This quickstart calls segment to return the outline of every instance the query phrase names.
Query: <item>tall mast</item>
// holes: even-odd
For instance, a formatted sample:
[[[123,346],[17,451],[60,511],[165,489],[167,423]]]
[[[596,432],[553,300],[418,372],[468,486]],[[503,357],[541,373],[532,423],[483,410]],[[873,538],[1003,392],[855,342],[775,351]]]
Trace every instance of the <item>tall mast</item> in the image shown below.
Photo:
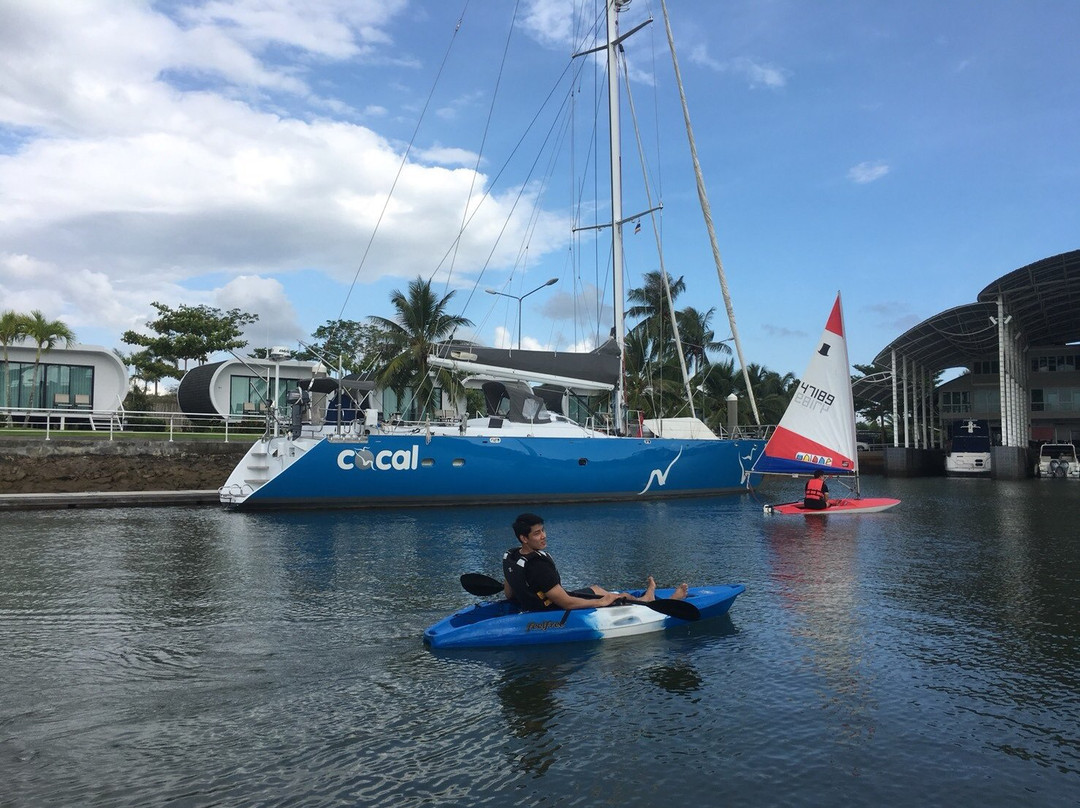
[[[623,410],[625,359],[624,290],[622,222],[621,138],[620,133],[620,100],[617,61],[618,35],[617,11],[622,0],[607,0],[606,5],[608,90],[610,174],[611,192],[614,322],[614,332],[620,356],[619,376],[614,393],[613,412],[614,426],[618,434],[623,431]]]

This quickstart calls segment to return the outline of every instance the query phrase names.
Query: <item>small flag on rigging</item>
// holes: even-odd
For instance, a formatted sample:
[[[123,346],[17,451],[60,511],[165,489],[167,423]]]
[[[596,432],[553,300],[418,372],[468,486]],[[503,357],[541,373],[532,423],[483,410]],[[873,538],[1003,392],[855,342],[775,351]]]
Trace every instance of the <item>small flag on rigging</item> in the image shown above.
[[[635,235],[641,231],[641,225],[640,221],[638,221],[635,226],[634,231]]]

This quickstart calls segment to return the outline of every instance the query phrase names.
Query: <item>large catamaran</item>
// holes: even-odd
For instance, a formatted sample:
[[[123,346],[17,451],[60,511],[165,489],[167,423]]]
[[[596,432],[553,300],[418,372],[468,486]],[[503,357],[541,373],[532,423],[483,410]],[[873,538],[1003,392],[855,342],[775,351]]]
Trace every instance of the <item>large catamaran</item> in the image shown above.
[[[235,509],[319,507],[379,507],[635,500],[715,495],[747,491],[760,477],[751,469],[765,442],[757,437],[717,436],[697,417],[628,420],[624,411],[623,366],[624,339],[622,242],[623,224],[619,114],[619,14],[626,0],[607,0],[604,44],[580,54],[606,51],[611,192],[611,244],[615,316],[614,343],[585,355],[487,349],[461,345],[445,347],[430,363],[458,371],[483,388],[488,413],[475,418],[454,416],[417,423],[386,419],[368,405],[370,392],[354,384],[349,393],[359,404],[356,418],[344,423],[340,416],[315,425],[306,421],[308,389],[294,389],[291,421],[271,424],[264,436],[255,442],[220,489],[220,502]],[[554,405],[575,395],[611,395],[610,423],[582,425],[564,415],[570,408]],[[346,383],[322,379],[318,383],[340,395]],[[734,322],[725,286],[725,297],[733,330]],[[544,396],[531,385],[544,384]]]

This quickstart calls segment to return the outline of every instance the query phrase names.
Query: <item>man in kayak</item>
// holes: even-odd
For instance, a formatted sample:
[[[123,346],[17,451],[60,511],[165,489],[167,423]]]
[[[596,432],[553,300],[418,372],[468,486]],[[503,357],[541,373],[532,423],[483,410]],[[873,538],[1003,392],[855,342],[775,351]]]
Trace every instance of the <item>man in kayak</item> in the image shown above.
[[[818,469],[814,473],[812,477],[808,479],[805,487],[803,508],[807,509],[820,510],[828,508],[828,487],[823,476],[822,470]]]
[[[639,598],[624,593],[610,592],[596,585],[584,589],[568,592],[561,586],[561,579],[553,559],[546,551],[547,542],[543,519],[535,514],[525,513],[518,516],[512,526],[520,546],[508,550],[503,556],[504,595],[527,611],[539,611],[552,608],[567,610],[608,606],[618,602],[649,602],[655,600],[655,580],[649,576],[645,593]],[[670,599],[684,599],[687,594],[687,584],[683,583],[675,591]]]

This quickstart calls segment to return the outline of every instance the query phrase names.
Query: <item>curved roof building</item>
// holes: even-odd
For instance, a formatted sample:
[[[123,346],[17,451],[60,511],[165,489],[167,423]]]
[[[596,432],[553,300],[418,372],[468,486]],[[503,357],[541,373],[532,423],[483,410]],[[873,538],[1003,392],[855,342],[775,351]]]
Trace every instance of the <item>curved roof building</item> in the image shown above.
[[[1039,260],[1008,273],[988,284],[971,304],[951,308],[924,320],[888,344],[875,356],[874,363],[881,371],[856,382],[856,392],[884,404],[892,403],[895,424],[894,445],[941,445],[941,433],[933,440],[934,426],[958,418],[984,417],[995,423],[999,445],[1021,447],[1033,440],[1080,440],[1080,341],[1080,249]],[[940,387],[939,392],[961,394],[935,397],[932,379],[940,372],[961,366],[969,373]]]

